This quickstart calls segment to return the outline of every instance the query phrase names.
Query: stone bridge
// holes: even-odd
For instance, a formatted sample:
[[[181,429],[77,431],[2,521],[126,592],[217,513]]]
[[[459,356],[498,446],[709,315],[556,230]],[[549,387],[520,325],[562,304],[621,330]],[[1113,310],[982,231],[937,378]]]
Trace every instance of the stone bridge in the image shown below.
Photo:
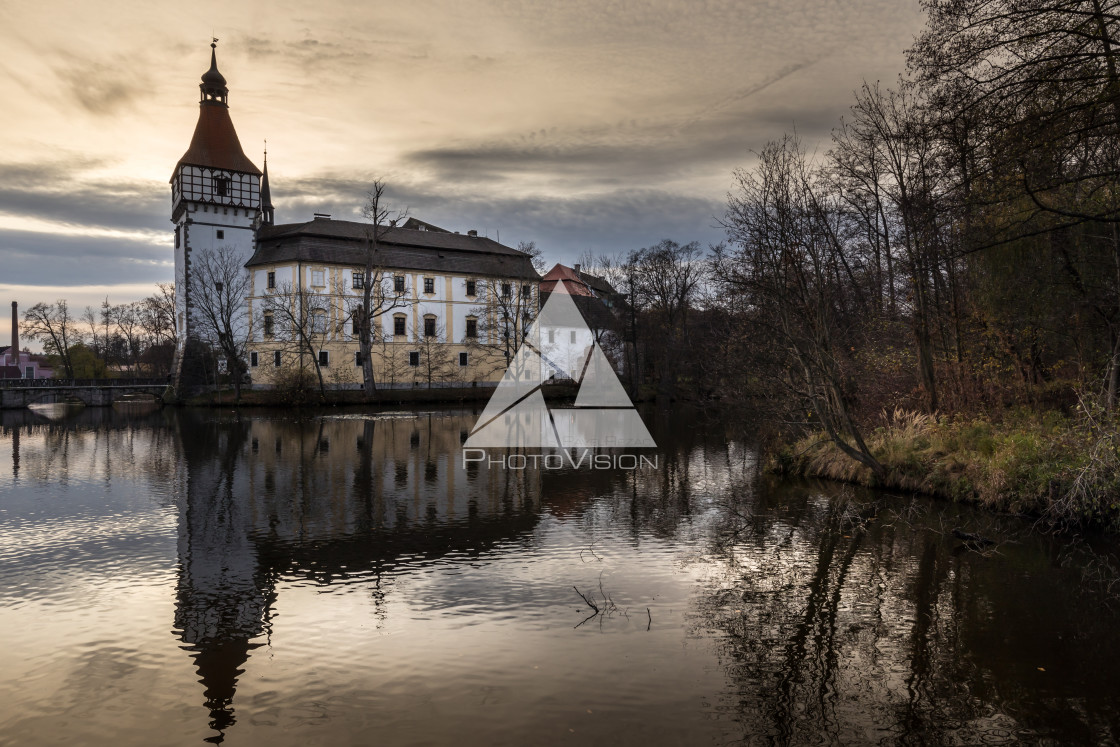
[[[159,400],[168,386],[167,379],[0,379],[0,409],[10,409],[25,408],[29,405],[80,401],[88,406],[107,406],[129,394],[152,394]]]

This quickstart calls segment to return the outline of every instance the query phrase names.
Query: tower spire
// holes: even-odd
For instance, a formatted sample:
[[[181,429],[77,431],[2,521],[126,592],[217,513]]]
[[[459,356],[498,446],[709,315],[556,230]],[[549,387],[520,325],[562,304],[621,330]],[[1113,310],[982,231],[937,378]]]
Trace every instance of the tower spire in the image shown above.
[[[263,173],[260,185],[261,219],[262,223],[270,225],[274,223],[274,208],[271,201],[270,189],[268,177],[267,148],[267,139],[264,140],[264,148]]]
[[[216,60],[216,45],[218,41],[218,37],[212,37],[211,47],[212,51],[210,68],[202,75],[200,87],[201,93],[200,103],[205,104],[228,106],[228,89],[226,80],[218,70]]]

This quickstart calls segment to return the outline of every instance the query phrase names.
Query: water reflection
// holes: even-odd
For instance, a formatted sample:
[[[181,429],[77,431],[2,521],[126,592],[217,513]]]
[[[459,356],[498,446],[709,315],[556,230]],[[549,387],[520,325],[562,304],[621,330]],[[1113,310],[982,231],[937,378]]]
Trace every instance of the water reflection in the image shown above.
[[[1084,577],[1116,578],[1100,560],[1032,530],[1029,522],[995,517],[960,507],[824,484],[777,482],[759,475],[755,451],[727,421],[645,413],[659,445],[657,471],[502,470],[460,460],[460,448],[476,412],[304,413],[165,410],[147,414],[90,409],[61,424],[19,411],[0,413],[0,448],[11,448],[11,475],[0,472],[0,623],[13,641],[0,696],[0,731],[17,743],[72,741],[91,744],[233,742],[297,744],[316,739],[363,744],[374,731],[387,743],[557,744],[575,739],[612,744],[843,744],[1112,743],[1120,733],[1120,646],[1105,584],[1085,584]],[[589,613],[572,586],[616,605],[595,623],[576,627]],[[952,536],[954,527],[991,538],[993,546],[970,547]]]
[[[1120,733],[1120,709],[1116,707],[1119,656],[1110,632],[1118,620],[1099,591],[1082,585],[1080,573],[1054,563],[1061,540],[1031,534],[1029,526],[949,506],[848,490],[826,496],[819,485],[763,482],[752,500],[735,501],[716,553],[723,565],[698,608],[697,628],[721,635],[720,657],[734,685],[724,704],[741,724],[746,741],[769,744],[858,743],[900,744],[1109,743]],[[995,540],[997,546],[981,551],[954,538],[950,530],[963,525]]]
[[[540,476],[536,470],[500,471],[472,464],[466,470],[458,458],[460,434],[471,427],[475,416],[469,413],[396,414],[331,416],[303,419],[256,419],[177,413],[174,418],[183,453],[180,487],[179,549],[180,569],[175,620],[175,631],[193,654],[205,693],[213,742],[221,742],[226,729],[236,723],[234,700],[237,681],[249,656],[270,628],[270,614],[279,577],[300,577],[322,586],[360,581],[367,585],[379,615],[397,562],[428,563],[452,554],[464,560],[531,531],[538,519]]]

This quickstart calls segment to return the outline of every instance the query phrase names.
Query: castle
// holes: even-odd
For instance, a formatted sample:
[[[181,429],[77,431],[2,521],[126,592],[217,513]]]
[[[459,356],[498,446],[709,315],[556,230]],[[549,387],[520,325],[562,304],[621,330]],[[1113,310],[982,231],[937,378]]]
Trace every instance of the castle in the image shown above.
[[[367,276],[376,282],[379,307],[371,322],[371,357],[378,386],[410,387],[496,383],[509,357],[509,343],[538,308],[540,276],[528,254],[470,231],[462,235],[413,218],[379,227],[375,274],[365,272],[372,225],[318,214],[310,221],[276,224],[266,160],[261,171],[244,152],[230,116],[228,85],[216,62],[216,44],[211,44],[210,68],[201,76],[198,120],[191,142],[171,176],[178,342],[173,378],[176,386],[186,383],[188,350],[200,338],[199,305],[205,297],[192,270],[201,253],[232,249],[242,259],[250,280],[245,298],[246,364],[253,387],[279,386],[295,372],[314,371],[332,387],[357,388],[363,380],[355,307],[361,303]]]

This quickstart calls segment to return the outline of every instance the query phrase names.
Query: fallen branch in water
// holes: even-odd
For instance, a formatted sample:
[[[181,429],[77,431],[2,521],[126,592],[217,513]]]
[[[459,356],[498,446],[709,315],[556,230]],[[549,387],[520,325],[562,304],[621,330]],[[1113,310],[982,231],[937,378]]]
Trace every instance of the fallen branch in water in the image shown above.
[[[601,598],[598,604],[594,601],[594,593],[591,591],[591,596],[586,595],[573,585],[573,588],[583,601],[593,610],[592,614],[587,617],[574,627],[578,628],[595,617],[600,617],[600,625],[603,619],[617,613],[628,618],[626,611],[620,611],[609,594],[604,591],[602,581],[602,572],[599,581],[599,595]]]
[[[593,603],[588,597],[581,592],[579,590],[577,587],[573,586],[573,588],[586,604],[594,610],[597,615],[600,611],[598,606]]]

